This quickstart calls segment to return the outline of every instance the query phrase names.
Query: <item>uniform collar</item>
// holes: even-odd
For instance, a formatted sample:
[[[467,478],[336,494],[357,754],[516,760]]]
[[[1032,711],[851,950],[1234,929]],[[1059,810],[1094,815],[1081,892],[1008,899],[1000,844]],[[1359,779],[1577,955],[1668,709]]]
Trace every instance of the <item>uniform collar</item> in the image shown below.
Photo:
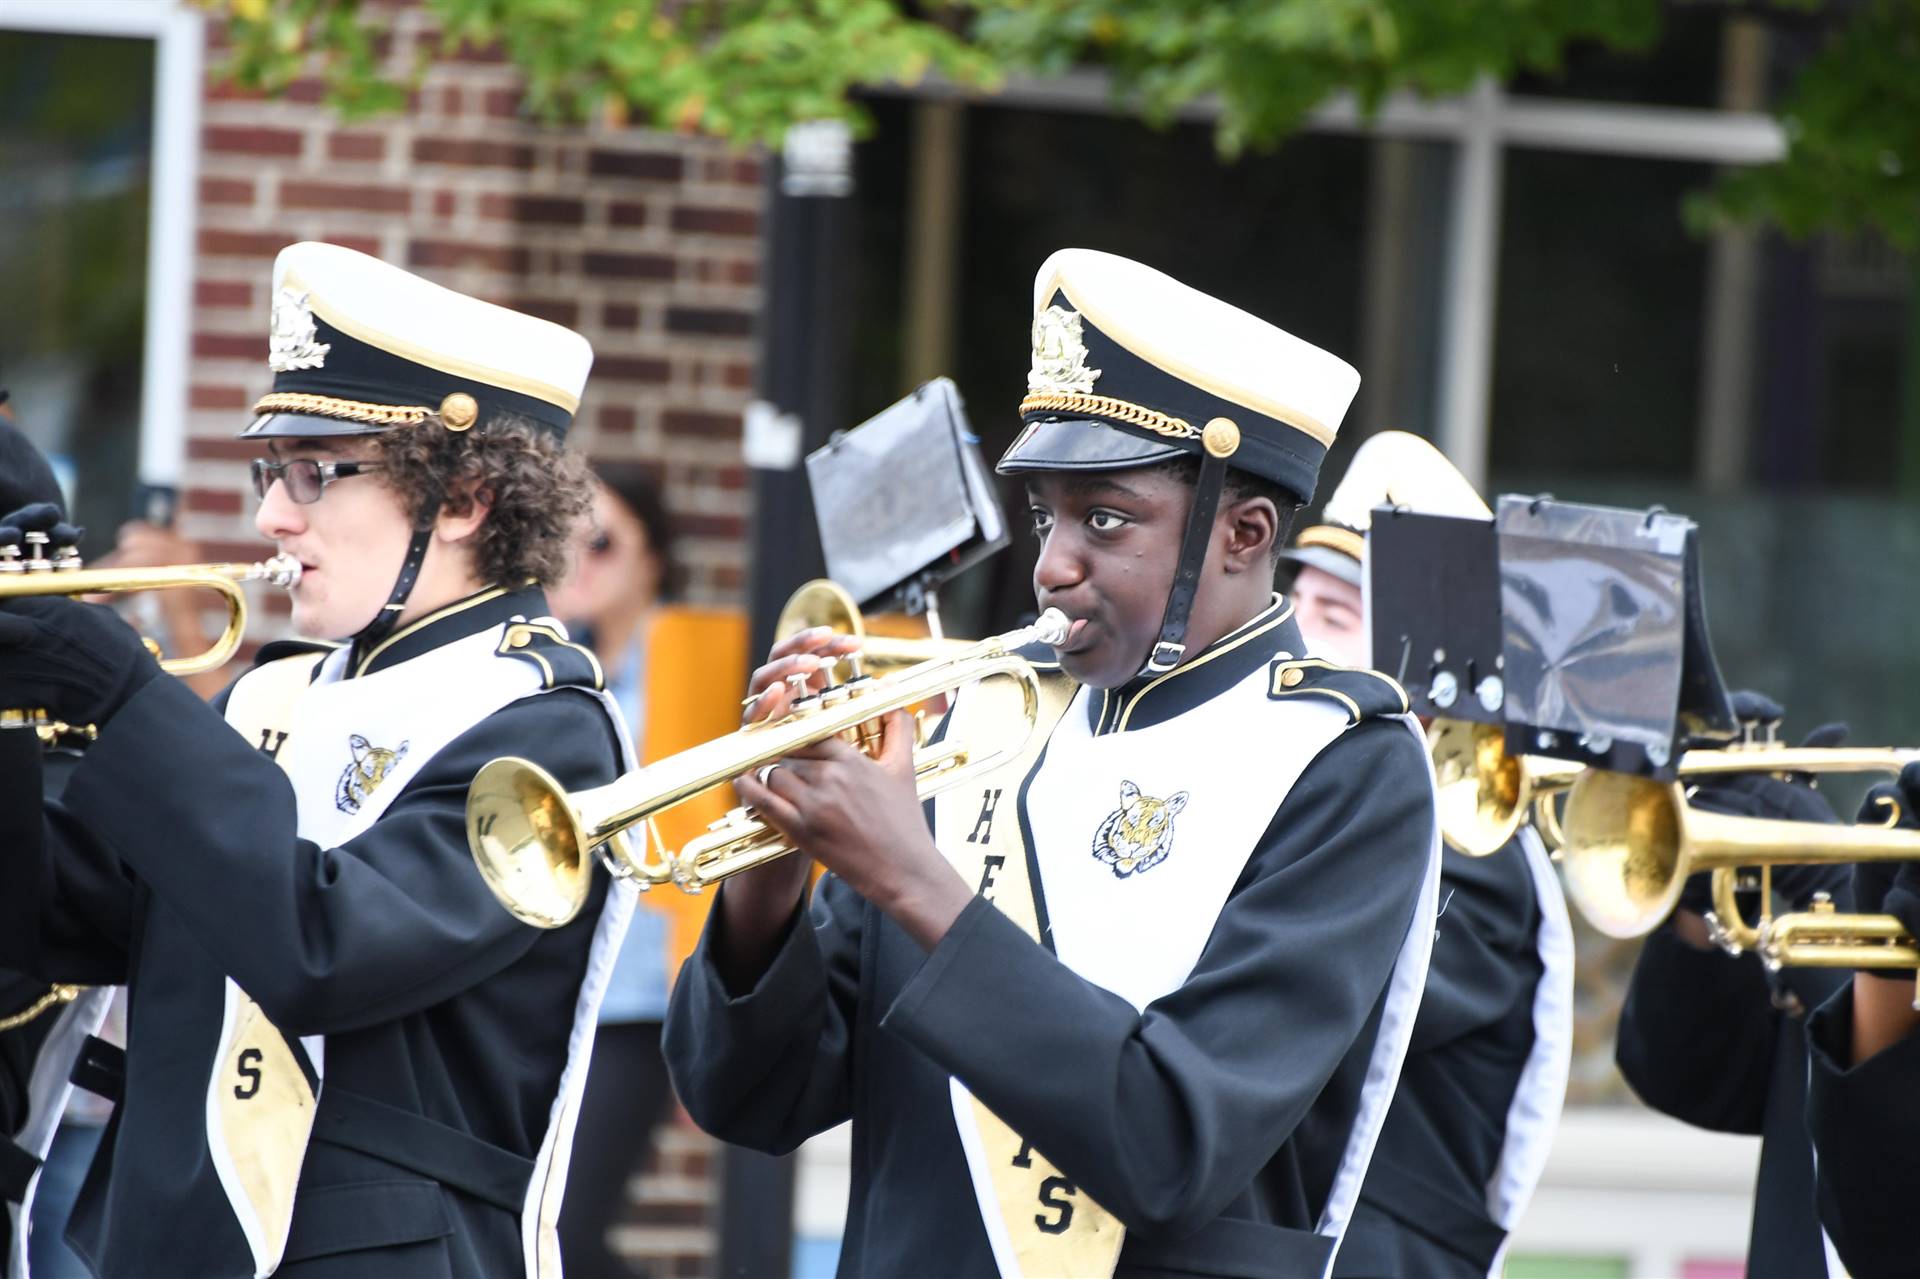
[[[1263,612],[1170,672],[1154,676],[1140,676],[1115,689],[1089,690],[1088,723],[1094,735],[1146,728],[1173,718],[1228,690],[1253,671],[1284,655],[1287,659],[1301,655],[1304,649],[1290,603],[1277,593]]]
[[[543,617],[548,611],[543,590],[534,583],[515,589],[495,585],[450,603],[407,624],[363,652],[357,643],[347,665],[350,678],[382,670],[452,642],[475,634],[517,617]]]

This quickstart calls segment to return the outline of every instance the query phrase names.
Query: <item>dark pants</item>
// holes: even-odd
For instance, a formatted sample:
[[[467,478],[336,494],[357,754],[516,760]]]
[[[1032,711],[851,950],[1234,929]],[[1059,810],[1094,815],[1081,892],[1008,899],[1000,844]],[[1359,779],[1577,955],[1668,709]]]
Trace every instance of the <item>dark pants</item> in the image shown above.
[[[569,1279],[629,1279],[638,1272],[609,1249],[608,1236],[625,1202],[629,1178],[644,1167],[651,1153],[653,1131],[669,1111],[672,1095],[661,1051],[661,1022],[605,1024],[598,1027],[576,1131],[566,1193],[558,1226],[564,1267]]]

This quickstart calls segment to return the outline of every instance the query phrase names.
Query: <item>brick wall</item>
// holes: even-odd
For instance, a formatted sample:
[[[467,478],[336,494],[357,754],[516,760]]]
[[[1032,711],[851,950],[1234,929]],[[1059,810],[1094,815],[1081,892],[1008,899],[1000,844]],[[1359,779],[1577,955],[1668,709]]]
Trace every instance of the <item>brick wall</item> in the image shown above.
[[[313,238],[362,249],[454,288],[576,328],[594,344],[596,361],[572,438],[593,456],[639,459],[653,465],[679,529],[692,601],[736,605],[743,598],[748,479],[740,453],[740,420],[754,377],[753,321],[759,304],[761,169],[759,157],[712,142],[614,127],[548,128],[521,121],[516,73],[496,58],[482,56],[434,70],[404,116],[345,124],[318,103],[317,85],[299,84],[285,99],[266,101],[211,87],[204,105],[183,526],[212,558],[259,558],[245,464],[258,450],[232,438],[271,379],[265,364],[271,259],[286,243]],[[714,1187],[712,1143],[682,1119],[662,1127],[655,1159],[631,1184],[633,1204],[616,1237],[621,1248],[662,1276],[711,1272]],[[423,33],[424,14],[398,12],[394,55],[403,59]],[[286,610],[284,596],[256,596],[266,615],[252,638],[270,635]]]
[[[655,468],[680,531],[691,601],[727,605],[743,599],[747,474],[740,455],[740,420],[754,377],[753,325],[760,298],[761,161],[756,154],[703,140],[615,127],[546,128],[521,121],[517,74],[495,56],[478,56],[433,70],[405,115],[347,124],[318,104],[318,85],[296,84],[285,98],[266,102],[224,87],[211,87],[204,103],[185,510],[187,531],[207,541],[210,555],[257,557],[244,465],[255,450],[231,440],[252,402],[271,382],[265,363],[270,267],[275,252],[298,239],[321,239],[368,251],[457,289],[576,328],[592,342],[597,357],[573,436],[592,456],[641,459]],[[394,57],[407,58],[427,16],[403,8],[395,17]],[[265,600],[269,613],[284,612],[284,601]]]

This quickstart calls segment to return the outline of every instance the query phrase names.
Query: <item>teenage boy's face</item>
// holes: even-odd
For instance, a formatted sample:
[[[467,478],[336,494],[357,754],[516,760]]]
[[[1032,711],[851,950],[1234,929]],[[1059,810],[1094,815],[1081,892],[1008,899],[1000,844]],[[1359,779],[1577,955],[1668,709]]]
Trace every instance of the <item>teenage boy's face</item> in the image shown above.
[[[1302,567],[1289,593],[1295,608],[1296,621],[1310,653],[1350,667],[1369,665],[1370,646],[1364,624],[1363,598],[1360,588],[1318,568]]]
[[[399,496],[384,484],[378,472],[341,477],[325,486],[318,501],[302,505],[291,500],[284,481],[274,482],[261,502],[255,521],[256,530],[302,562],[302,577],[292,592],[293,624],[300,635],[345,641],[373,621],[394,585],[411,535],[411,525]],[[373,442],[356,436],[343,438],[275,440],[267,445],[270,460],[373,461]]]
[[[1058,607],[1077,624],[1058,653],[1065,671],[1079,682],[1099,689],[1121,686],[1141,670],[1158,635],[1194,490],[1179,477],[1153,468],[1089,473],[1052,472],[1032,474],[1025,484],[1034,531],[1041,543],[1033,579],[1039,608]]]

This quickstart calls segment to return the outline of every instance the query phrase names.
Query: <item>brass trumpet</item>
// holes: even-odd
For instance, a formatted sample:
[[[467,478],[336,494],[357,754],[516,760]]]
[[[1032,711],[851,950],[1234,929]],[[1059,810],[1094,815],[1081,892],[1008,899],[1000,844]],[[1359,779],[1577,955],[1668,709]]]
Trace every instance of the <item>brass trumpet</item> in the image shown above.
[[[1054,646],[1064,641],[1069,622],[1059,610],[1049,609],[1034,624],[877,677],[855,670],[851,679],[802,698],[778,721],[762,721],[654,763],[601,787],[571,795],[535,763],[511,756],[484,765],[470,788],[466,812],[470,849],[485,881],[512,914],[535,927],[558,928],[579,914],[588,894],[595,854],[617,875],[647,887],[671,882],[689,893],[794,851],[777,832],[749,809],[735,809],[676,853],[662,849],[650,818],[681,801],[833,736],[849,736],[865,750],[875,750],[879,717],[982,681],[1008,679],[1020,691],[1027,727],[1021,738],[978,754],[964,743],[947,741],[915,752],[916,789],[923,799],[959,784],[1019,750],[1038,723],[1039,677],[1016,650],[1036,641]],[[649,849],[636,854],[629,835],[635,826],[646,827]]]
[[[160,661],[161,669],[180,677],[215,669],[230,660],[243,639],[247,609],[240,583],[263,580],[289,590],[298,582],[302,570],[298,559],[281,553],[261,563],[216,563],[200,565],[117,569],[84,569],[72,547],[61,547],[50,557],[45,553],[48,539],[45,533],[25,534],[28,554],[23,558],[11,547],[0,553],[0,600],[41,596],[75,596],[102,593],[124,593],[154,589],[206,588],[221,593],[227,607],[227,621],[221,636],[201,654]]]
[[[849,635],[861,640],[860,653],[867,673],[874,674],[904,668],[936,657],[958,655],[970,647],[969,641],[928,638],[913,638],[870,634],[863,614],[850,594],[836,582],[824,578],[807,581],[790,596],[775,621],[775,640],[781,640],[808,629],[824,626],[840,635]]]
[[[1623,939],[1648,933],[1673,911],[1689,874],[1713,869],[1719,939],[1729,949],[1755,949],[1771,964],[1841,966],[1920,966],[1920,949],[1891,916],[1839,915],[1826,910],[1772,918],[1766,913],[1758,927],[1741,920],[1734,897],[1734,870],[1778,865],[1920,859],[1920,832],[1731,816],[1701,812],[1688,805],[1680,784],[1591,769],[1571,789],[1563,819],[1567,842],[1561,859],[1567,896],[1598,931]],[[1691,753],[1682,760],[1682,773],[1761,771],[1830,772],[1899,770],[1908,756],[1897,751],[1762,749]],[[1873,956],[1846,947],[1876,947]]]
[[[1504,727],[1453,719],[1435,719],[1429,731],[1429,743],[1438,784],[1437,805],[1442,836],[1450,847],[1468,856],[1483,857],[1498,851],[1512,839],[1532,811],[1547,812],[1553,796],[1571,786],[1585,767],[1576,762],[1537,756],[1512,756],[1506,751]]]

